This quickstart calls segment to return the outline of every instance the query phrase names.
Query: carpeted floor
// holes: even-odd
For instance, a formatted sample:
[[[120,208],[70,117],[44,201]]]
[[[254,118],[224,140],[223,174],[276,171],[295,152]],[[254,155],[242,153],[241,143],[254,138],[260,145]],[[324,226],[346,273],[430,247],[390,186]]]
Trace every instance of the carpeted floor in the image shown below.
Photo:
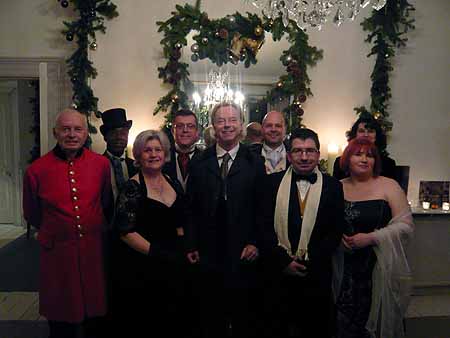
[[[4,292],[23,291],[38,291],[39,258],[39,246],[37,241],[32,238],[27,239],[25,234],[0,248],[0,291]]]

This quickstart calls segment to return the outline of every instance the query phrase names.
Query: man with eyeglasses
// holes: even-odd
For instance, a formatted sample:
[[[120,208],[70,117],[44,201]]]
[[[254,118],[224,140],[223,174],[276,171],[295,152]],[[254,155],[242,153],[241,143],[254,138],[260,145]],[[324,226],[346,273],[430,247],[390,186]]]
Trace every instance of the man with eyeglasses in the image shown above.
[[[316,132],[306,128],[298,128],[293,131],[289,140],[289,151],[287,156],[291,164],[286,171],[266,176],[264,187],[263,205],[258,221],[264,229],[265,239],[263,248],[270,257],[272,272],[273,289],[267,294],[266,314],[269,324],[267,333],[282,337],[331,337],[333,332],[332,307],[332,256],[340,242],[344,226],[344,204],[342,184],[333,177],[321,173],[317,167],[320,155],[320,144]]]
[[[187,109],[183,109],[176,112],[175,115],[172,126],[172,133],[175,143],[171,150],[171,161],[166,163],[162,171],[171,177],[179,181],[184,189],[185,189],[191,165],[191,162],[197,159],[201,152],[195,145],[199,137],[198,122],[195,113]]]

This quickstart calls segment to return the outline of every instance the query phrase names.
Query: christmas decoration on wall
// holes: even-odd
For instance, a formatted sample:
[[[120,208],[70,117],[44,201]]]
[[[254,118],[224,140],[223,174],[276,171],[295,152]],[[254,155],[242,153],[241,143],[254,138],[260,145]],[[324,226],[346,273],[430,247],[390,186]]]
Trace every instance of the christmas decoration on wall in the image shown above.
[[[393,59],[397,50],[406,46],[407,38],[405,37],[409,30],[415,29],[414,23],[415,21],[411,16],[411,12],[416,9],[406,0],[387,0],[385,7],[379,11],[372,11],[372,15],[366,19],[361,23],[363,30],[369,33],[365,41],[373,45],[368,57],[373,55],[376,57],[374,68],[371,75],[372,84],[371,89],[371,100],[370,109],[363,107],[358,107],[354,109],[358,115],[365,112],[369,112],[380,124],[384,131],[388,131],[392,130],[392,122],[388,120],[389,114],[388,109],[389,105],[389,101],[392,95],[389,85],[389,80],[390,74],[393,70]]]
[[[307,68],[315,65],[323,57],[323,52],[309,45],[307,34],[293,22],[285,27],[281,18],[271,19],[248,13],[244,16],[238,12],[218,19],[210,19],[207,13],[200,11],[200,0],[194,5],[176,5],[176,9],[168,20],[156,22],[159,27],[158,32],[162,32],[164,36],[161,43],[166,64],[158,68],[159,76],[165,84],[171,85],[169,92],[159,100],[154,111],[154,116],[160,112],[169,112],[166,116],[169,125],[174,112],[181,108],[189,108],[187,92],[194,86],[189,79],[188,64],[180,61],[181,51],[185,46],[192,52],[191,57],[192,62],[204,59],[208,59],[219,67],[228,63],[237,64],[241,61],[247,68],[257,63],[256,57],[265,40],[265,32],[271,32],[273,41],[279,41],[286,34],[291,47],[282,53],[280,60],[286,68],[286,74],[282,75],[267,96],[269,102],[286,98],[294,98],[293,103],[286,108],[286,113],[296,115],[295,120],[296,125],[300,125],[303,109],[301,105],[312,93],[309,87],[310,80],[307,74]],[[187,46],[187,35],[192,31],[196,32],[193,37],[194,45]],[[172,99],[176,93],[177,100]]]
[[[72,106],[89,117],[92,112],[98,116],[98,98],[94,96],[93,92],[89,84],[89,80],[96,78],[97,72],[92,63],[88,57],[88,49],[95,51],[98,47],[96,40],[96,32],[99,31],[105,34],[106,30],[104,22],[118,16],[117,7],[110,0],[78,0],[62,1],[58,0],[63,8],[74,8],[72,9],[80,15],[74,21],[68,22],[64,22],[65,28],[62,33],[68,41],[76,41],[78,48],[66,61],[68,68],[68,73],[71,80],[73,92],[73,101]],[[90,125],[90,132],[95,133],[96,129]]]

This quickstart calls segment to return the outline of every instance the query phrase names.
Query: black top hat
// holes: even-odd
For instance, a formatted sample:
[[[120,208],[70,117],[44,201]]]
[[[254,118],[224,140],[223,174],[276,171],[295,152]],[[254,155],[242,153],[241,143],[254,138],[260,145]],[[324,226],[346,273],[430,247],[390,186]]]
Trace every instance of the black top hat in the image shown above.
[[[132,125],[132,120],[127,120],[126,113],[125,109],[121,108],[113,108],[103,112],[101,117],[104,124],[100,126],[100,132],[105,136],[111,129],[120,128],[124,127],[129,129]]]

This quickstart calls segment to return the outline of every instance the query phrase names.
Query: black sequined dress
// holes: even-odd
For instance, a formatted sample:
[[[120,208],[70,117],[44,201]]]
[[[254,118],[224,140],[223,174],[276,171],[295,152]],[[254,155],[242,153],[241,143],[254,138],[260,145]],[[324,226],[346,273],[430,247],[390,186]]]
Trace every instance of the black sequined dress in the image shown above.
[[[336,303],[337,313],[337,338],[366,338],[370,337],[365,327],[370,312],[372,292],[372,273],[377,259],[372,247],[370,246],[364,248],[355,250],[349,253],[344,253],[344,270],[342,283],[340,293]],[[347,226],[346,234],[369,233],[386,226],[391,218],[391,210],[387,201],[379,199],[373,200],[350,202],[345,200],[345,215]]]

